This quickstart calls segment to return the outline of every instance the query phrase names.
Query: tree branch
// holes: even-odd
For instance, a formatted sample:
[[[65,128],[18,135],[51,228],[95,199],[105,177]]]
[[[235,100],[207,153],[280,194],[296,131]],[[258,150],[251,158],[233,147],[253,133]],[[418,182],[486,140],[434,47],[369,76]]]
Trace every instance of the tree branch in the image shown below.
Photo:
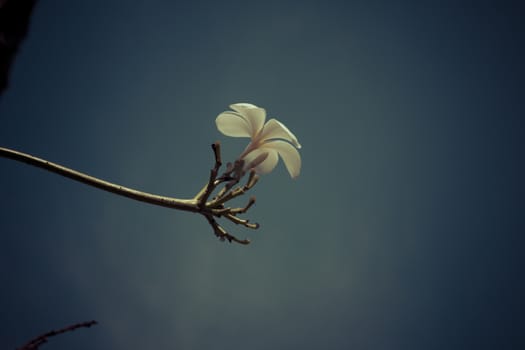
[[[196,212],[200,211],[195,200],[186,200],[157,195],[144,192],[129,188],[100,179],[72,169],[31,155],[14,150],[0,147],[0,156],[11,159],[38,167],[74,180],[115,194],[151,204],[185,211]]]
[[[0,147],[0,157],[6,158],[32,165],[99,189],[135,200],[173,209],[197,213],[201,214],[207,219],[215,234],[222,240],[232,241],[247,245],[250,241],[246,239],[238,239],[224,230],[215,219],[223,216],[234,223],[253,229],[257,229],[259,225],[237,217],[238,214],[243,214],[256,202],[253,196],[244,208],[225,207],[225,203],[232,199],[242,195],[256,184],[258,176],[251,170],[247,183],[243,186],[233,188],[245,174],[242,161],[236,161],[234,165],[228,164],[226,171],[218,177],[219,170],[222,164],[220,152],[220,144],[216,141],[212,146],[216,162],[210,172],[209,180],[202,190],[192,199],[181,199],[153,194],[126,187],[97,178],[75,170],[16,150]],[[223,187],[216,196],[208,200],[215,190],[222,185]]]

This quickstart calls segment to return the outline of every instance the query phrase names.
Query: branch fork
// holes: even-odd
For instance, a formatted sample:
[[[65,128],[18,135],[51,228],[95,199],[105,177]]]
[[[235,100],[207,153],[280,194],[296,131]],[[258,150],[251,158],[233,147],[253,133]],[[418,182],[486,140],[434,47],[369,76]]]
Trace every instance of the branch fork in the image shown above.
[[[226,240],[242,244],[248,244],[251,242],[247,239],[239,239],[229,233],[222,227],[218,223],[215,218],[223,217],[238,225],[242,225],[251,229],[258,229],[259,223],[252,223],[247,219],[241,219],[236,215],[246,213],[255,202],[255,197],[250,197],[248,203],[243,207],[234,208],[225,206],[225,203],[244,194],[252,188],[257,182],[259,178],[252,169],[249,173],[248,181],[242,186],[235,187],[245,175],[244,164],[244,160],[237,160],[233,164],[228,163],[225,171],[222,175],[218,176],[219,170],[222,165],[220,146],[220,142],[215,142],[212,146],[215,158],[215,166],[211,169],[209,180],[205,187],[194,197],[200,210],[199,212],[205,217],[213,229],[216,236],[222,241]],[[216,195],[209,200],[214,191],[221,186],[223,186]]]

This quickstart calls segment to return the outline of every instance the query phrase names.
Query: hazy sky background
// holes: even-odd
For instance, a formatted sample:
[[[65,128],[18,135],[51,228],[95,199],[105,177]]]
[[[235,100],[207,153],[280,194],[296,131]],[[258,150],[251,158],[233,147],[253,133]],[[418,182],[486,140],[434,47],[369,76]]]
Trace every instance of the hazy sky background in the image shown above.
[[[226,138],[216,130],[214,118],[234,102],[250,102],[263,107],[293,130],[302,144],[303,169],[300,178],[291,181],[282,163],[252,190],[258,201],[246,216],[262,225],[258,231],[228,226],[235,235],[252,238],[251,246],[218,242],[203,217],[131,201],[7,159],[0,159],[0,348],[14,349],[40,333],[94,318],[100,325],[51,339],[44,349],[508,349],[525,348],[523,248],[525,230],[523,48],[523,11],[518,2],[269,1],[40,1],[34,11],[30,30],[13,67],[10,87],[0,100],[0,143],[129,187],[165,195],[190,198],[204,184],[213,161],[210,143],[222,141],[225,159],[234,160],[248,140]]]

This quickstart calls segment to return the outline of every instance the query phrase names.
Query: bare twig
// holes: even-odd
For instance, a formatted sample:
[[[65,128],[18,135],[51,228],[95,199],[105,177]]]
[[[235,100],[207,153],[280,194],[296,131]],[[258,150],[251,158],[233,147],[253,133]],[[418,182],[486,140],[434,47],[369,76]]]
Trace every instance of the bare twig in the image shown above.
[[[59,335],[65,333],[74,331],[80,328],[88,328],[97,324],[97,321],[92,320],[71,325],[58,330],[53,330],[43,334],[31,340],[23,346],[16,350],[33,350],[38,349],[39,346],[47,342],[48,338]]]
[[[215,160],[215,166],[211,169],[210,174],[209,180],[205,187],[193,198],[198,201],[198,205],[202,208],[205,207],[206,202],[214,189],[218,184],[216,182],[218,171],[222,164],[220,150],[220,144],[218,141],[211,145],[214,152]]]
[[[35,166],[100,189],[135,200],[169,208],[197,213],[201,214],[207,219],[216,235],[222,240],[232,241],[243,244],[248,244],[249,240],[238,239],[224,230],[215,219],[223,216],[236,224],[241,224],[247,228],[256,229],[259,225],[237,217],[238,214],[244,214],[256,202],[253,196],[244,208],[235,208],[225,207],[225,203],[243,194],[256,184],[258,177],[252,170],[245,185],[234,188],[245,174],[244,163],[241,159],[232,164],[228,164],[227,169],[222,175],[218,176],[219,170],[222,165],[220,143],[216,142],[212,146],[215,158],[215,164],[211,170],[208,182],[192,199],[181,199],[163,196],[140,191],[109,182],[40,158],[14,150],[0,147],[0,156]],[[209,200],[214,191],[221,185],[223,186],[219,191],[216,196]]]
[[[100,179],[77,171],[63,166],[22,152],[0,147],[0,156],[29,164],[52,172],[100,189],[136,200],[160,206],[181,210],[196,212],[200,211],[194,200],[186,200],[157,195],[144,192],[129,188]]]
[[[257,182],[259,178],[252,169],[250,173],[249,178],[246,184],[242,187],[238,187],[232,191],[231,188],[233,185],[228,184],[224,187],[228,189],[224,192],[210,203],[211,206],[216,206],[221,205],[226,202],[230,200],[243,194],[254,186]],[[233,182],[238,183],[238,178]]]
[[[246,245],[250,243],[250,240],[248,239],[241,240],[230,234],[216,222],[216,220],[210,215],[206,216],[205,216],[208,221],[214,230],[215,235],[222,241],[227,240],[231,243],[233,241],[234,241],[240,244]]]

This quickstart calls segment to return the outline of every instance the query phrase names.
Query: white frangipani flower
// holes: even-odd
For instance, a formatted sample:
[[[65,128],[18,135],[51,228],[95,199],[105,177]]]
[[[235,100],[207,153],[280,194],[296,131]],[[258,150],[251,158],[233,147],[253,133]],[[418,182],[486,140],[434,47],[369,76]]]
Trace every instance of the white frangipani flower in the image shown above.
[[[218,115],[216,119],[216,124],[219,131],[228,136],[237,137],[250,137],[251,141],[238,158],[244,160],[246,169],[254,169],[257,173],[262,174],[271,172],[277,164],[279,156],[282,158],[285,165],[292,178],[298,177],[301,167],[301,158],[298,151],[301,147],[295,135],[283,124],[275,119],[271,119],[265,123],[266,115],[265,109],[246,103],[237,103],[229,106],[235,111],[226,111]]]

